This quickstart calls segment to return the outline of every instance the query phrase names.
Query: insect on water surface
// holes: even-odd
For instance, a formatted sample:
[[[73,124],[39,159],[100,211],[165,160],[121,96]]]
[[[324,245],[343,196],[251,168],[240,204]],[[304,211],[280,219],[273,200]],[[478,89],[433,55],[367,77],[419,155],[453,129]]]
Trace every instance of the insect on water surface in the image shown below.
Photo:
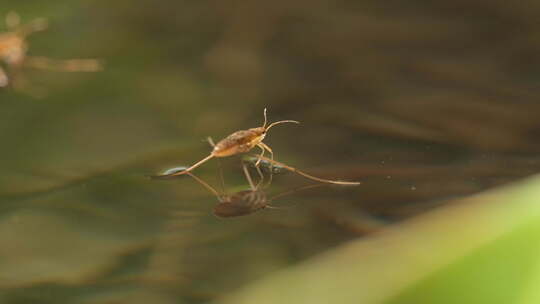
[[[63,71],[72,71],[91,72],[101,70],[101,65],[99,61],[94,59],[81,59],[59,60],[43,57],[27,56],[28,44],[27,40],[28,36],[36,32],[44,31],[48,26],[47,20],[42,18],[36,19],[26,24],[21,24],[19,15],[15,12],[11,12],[6,15],[5,23],[7,28],[6,32],[0,33],[0,87],[4,87],[13,84],[12,77],[16,70],[23,66],[41,69]]]
[[[188,168],[181,171],[168,174],[159,175],[155,177],[171,177],[186,174],[214,157],[226,157],[242,153],[248,152],[255,147],[258,147],[262,150],[260,155],[263,156],[266,150],[270,153],[273,159],[273,151],[269,146],[262,142],[264,139],[269,129],[276,125],[283,123],[294,123],[298,124],[300,122],[293,120],[283,120],[274,122],[266,126],[267,122],[266,107],[264,110],[264,122],[262,126],[245,130],[236,131],[220,141],[215,145],[211,139],[208,139],[213,147],[212,151],[209,155]]]
[[[167,178],[190,173],[194,169],[201,165],[212,158],[217,157],[225,157],[235,155],[241,153],[248,152],[256,146],[262,149],[261,155],[254,156],[250,159],[257,159],[254,165],[258,172],[261,178],[258,184],[262,184],[264,178],[262,172],[259,168],[261,161],[270,164],[270,183],[271,181],[273,170],[272,166],[289,170],[312,180],[320,182],[341,185],[359,185],[361,182],[354,182],[323,179],[306,173],[295,168],[274,160],[272,149],[262,142],[265,137],[268,130],[273,126],[282,123],[300,123],[293,120],[284,120],[275,122],[266,127],[267,122],[266,107],[264,110],[264,122],[262,127],[253,128],[246,130],[237,131],[228,136],[216,144],[209,138],[209,142],[214,148],[212,152],[206,157],[189,167],[181,170],[169,170],[160,175],[152,176],[154,178]],[[271,158],[264,157],[265,150],[271,154]]]

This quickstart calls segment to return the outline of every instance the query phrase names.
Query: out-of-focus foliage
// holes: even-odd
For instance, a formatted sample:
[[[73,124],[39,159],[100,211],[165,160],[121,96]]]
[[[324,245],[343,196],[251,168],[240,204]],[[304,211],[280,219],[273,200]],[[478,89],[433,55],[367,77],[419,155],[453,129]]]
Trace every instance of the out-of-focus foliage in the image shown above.
[[[540,236],[540,206],[538,202],[540,195],[540,178],[536,177],[512,186],[476,195],[385,230],[364,239],[348,243],[307,261],[259,281],[227,297],[222,303],[329,303],[402,304],[425,303],[536,303],[540,298],[537,282],[540,275],[540,243],[536,241]]]

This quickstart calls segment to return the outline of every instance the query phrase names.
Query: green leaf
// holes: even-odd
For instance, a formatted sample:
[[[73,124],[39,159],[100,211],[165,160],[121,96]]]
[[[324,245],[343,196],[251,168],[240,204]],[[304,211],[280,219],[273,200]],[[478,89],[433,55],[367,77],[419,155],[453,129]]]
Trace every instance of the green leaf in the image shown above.
[[[432,303],[538,303],[540,293],[537,288],[540,277],[540,178],[536,177],[518,184],[476,195],[451,204],[380,232],[370,237],[349,243],[306,262],[261,280],[223,299],[221,303],[359,303],[366,304],[383,303],[387,304]]]

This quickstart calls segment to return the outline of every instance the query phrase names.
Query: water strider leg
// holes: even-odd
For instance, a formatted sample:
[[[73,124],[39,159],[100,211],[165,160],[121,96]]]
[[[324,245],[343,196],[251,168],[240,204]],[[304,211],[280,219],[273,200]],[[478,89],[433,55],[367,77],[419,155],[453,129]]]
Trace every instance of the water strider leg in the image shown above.
[[[60,60],[37,56],[27,56],[24,62],[24,66],[37,69],[57,71],[76,72],[93,72],[102,70],[102,66],[101,62],[95,59],[76,59]]]
[[[328,183],[342,185],[359,185],[362,183],[358,182],[347,181],[331,180],[325,179],[313,176],[295,168],[269,158],[262,156],[261,159],[273,163],[278,166],[284,167],[284,168],[303,176],[306,178],[317,181],[325,183]]]
[[[220,202],[222,199],[222,195],[217,192],[214,188],[204,181],[193,174],[189,172],[187,174],[197,181],[198,182],[205,188],[214,194],[218,199]]]
[[[187,174],[194,169],[198,167],[215,156],[214,155],[213,152],[206,157],[196,163],[188,168],[182,171],[176,172],[171,174],[167,174],[154,176],[156,178],[165,178]]]
[[[265,157],[264,156],[265,149],[260,144],[256,145],[261,149],[261,153],[256,163],[255,164],[255,168],[260,178],[259,182],[257,184],[256,188],[258,189],[260,185],[264,182],[264,176],[261,170],[259,165],[261,160],[261,157]]]
[[[257,144],[257,147],[261,149],[261,152],[260,157],[264,156],[265,150],[264,146],[262,145],[265,145],[261,142],[262,143]],[[261,157],[260,159],[259,157],[255,164],[256,167],[258,167],[261,161]]]
[[[260,147],[267,150],[270,153],[272,162],[270,162],[270,177],[267,186],[271,186],[270,185],[273,179],[273,170],[274,162],[273,164],[274,156],[272,149],[269,146],[262,142],[258,144],[260,145]],[[263,157],[263,153],[259,156]],[[259,161],[261,161],[261,158],[259,158]]]

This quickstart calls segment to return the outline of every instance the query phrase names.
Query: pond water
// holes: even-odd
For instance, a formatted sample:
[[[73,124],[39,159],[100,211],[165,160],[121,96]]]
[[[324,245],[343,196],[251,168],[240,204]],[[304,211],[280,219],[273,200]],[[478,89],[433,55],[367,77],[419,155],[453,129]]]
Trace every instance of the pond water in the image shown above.
[[[392,6],[374,1],[303,1],[273,4],[263,1],[236,1],[233,5],[212,1],[162,1],[158,7],[151,1],[63,1],[0,4],[0,15],[16,10],[24,23],[39,17],[49,18],[49,29],[29,37],[28,55],[64,59],[98,59],[105,65],[102,71],[71,72],[3,66],[20,85],[0,89],[0,240],[0,303],[201,303],[211,301],[270,273],[292,266],[342,244],[442,205],[449,200],[513,181],[540,171],[538,129],[540,57],[538,24],[526,22],[539,16],[529,6],[539,7],[534,0],[521,4],[457,2],[456,7],[410,1]],[[269,121],[295,119],[301,124],[282,124],[269,131],[264,141],[273,149],[276,160],[322,178],[361,181],[359,186],[320,185],[293,172],[277,172],[257,196],[240,200],[270,203],[270,208],[224,209],[215,193],[190,176],[159,181],[148,177],[172,168],[190,166],[210,153],[207,137],[220,140],[233,132],[263,125],[263,109],[267,107]],[[238,155],[209,161],[192,172],[224,197],[250,189]],[[216,217],[216,213],[239,215],[234,217]],[[250,169],[256,184],[259,174]]]

